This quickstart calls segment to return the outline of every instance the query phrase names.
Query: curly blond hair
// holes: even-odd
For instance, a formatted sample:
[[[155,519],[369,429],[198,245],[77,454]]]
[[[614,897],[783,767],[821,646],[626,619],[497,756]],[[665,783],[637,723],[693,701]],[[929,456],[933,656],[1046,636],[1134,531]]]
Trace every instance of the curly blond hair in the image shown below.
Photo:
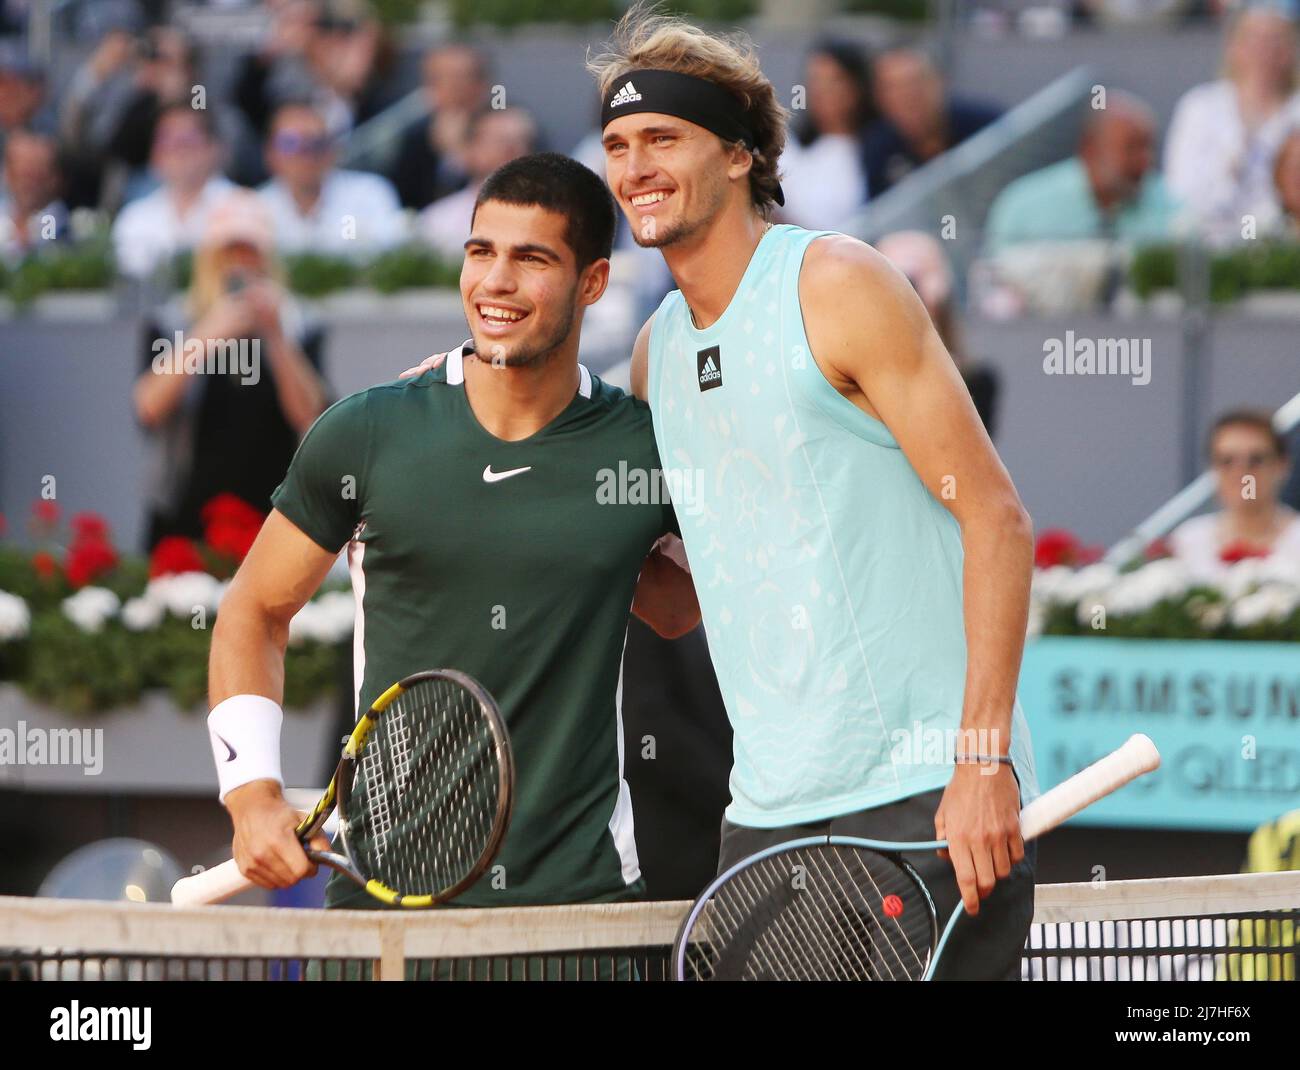
[[[604,52],[587,58],[587,67],[596,79],[602,100],[617,80],[638,69],[666,70],[705,79],[731,92],[742,102],[747,122],[754,134],[753,162],[749,176],[752,203],[766,219],[775,206],[779,179],[777,164],[785,145],[788,113],[777,99],[773,85],[762,72],[752,41],[742,33],[715,36],[677,17],[660,13],[653,5],[637,3],[618,22]]]

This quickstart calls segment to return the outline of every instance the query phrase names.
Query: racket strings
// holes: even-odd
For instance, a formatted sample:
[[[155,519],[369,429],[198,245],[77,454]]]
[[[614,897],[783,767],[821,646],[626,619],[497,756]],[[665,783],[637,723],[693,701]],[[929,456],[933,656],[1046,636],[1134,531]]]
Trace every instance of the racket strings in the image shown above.
[[[884,980],[917,979],[923,974],[928,961],[928,941],[919,949],[907,926],[902,923],[900,914],[893,916],[886,912],[885,905],[891,895],[899,895],[899,887],[910,888],[912,882],[887,879],[888,888],[882,886],[880,876],[907,878],[906,873],[893,866],[887,868],[868,864],[868,858],[884,857],[848,849],[836,851],[835,862],[844,871],[831,867],[844,901],[854,903],[857,909],[850,917],[870,921],[875,927],[869,931],[884,934],[887,938],[869,945],[881,953],[874,965],[885,974],[874,978]],[[907,905],[900,895],[900,907]]]
[[[495,737],[475,695],[451,680],[434,679],[421,682],[399,696],[380,716],[361,754],[347,820],[348,842],[363,872],[404,895],[439,895],[464,880],[478,864],[491,838],[499,807],[501,771]]]
[[[687,974],[697,979],[800,980],[900,980],[921,978],[928,964],[934,932],[933,911],[924,892],[911,873],[890,856],[860,848],[827,844],[779,852],[743,868],[715,891],[686,937]]]
[[[763,975],[787,975],[801,977],[806,976],[813,968],[814,960],[795,937],[796,928],[778,913],[768,927],[757,933],[748,960],[743,967],[743,974],[750,979],[757,979]],[[781,876],[772,872],[756,873],[744,870],[737,882],[737,899],[745,910],[756,911],[763,909],[765,894]],[[728,920],[734,927],[744,915],[730,909]],[[795,899],[796,909],[804,905],[803,901]]]
[[[842,939],[846,934],[836,918],[829,916],[821,899],[816,896],[796,896],[788,910],[774,915],[770,925],[758,935],[746,974],[751,979],[758,979],[761,975],[794,977],[800,979],[813,979],[818,972],[818,963],[829,964],[835,972],[836,948],[831,940]],[[763,887],[754,874],[742,873],[751,908],[758,903]],[[810,857],[796,857],[784,865],[788,869],[808,865]],[[778,872],[763,874],[768,887],[781,876]]]

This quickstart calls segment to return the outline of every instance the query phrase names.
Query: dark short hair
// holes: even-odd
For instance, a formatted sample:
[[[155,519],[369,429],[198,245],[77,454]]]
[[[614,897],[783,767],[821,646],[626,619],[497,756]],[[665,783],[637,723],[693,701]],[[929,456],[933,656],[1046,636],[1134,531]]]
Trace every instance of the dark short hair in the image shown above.
[[[1220,415],[1214,422],[1207,437],[1206,446],[1208,452],[1217,434],[1224,428],[1242,426],[1257,430],[1269,437],[1278,456],[1284,458],[1288,454],[1286,439],[1274,426],[1270,415],[1262,410],[1243,408],[1228,411]]]
[[[293,96],[280,101],[273,109],[269,117],[266,128],[268,136],[280,121],[283,115],[289,112],[300,111],[309,113],[329,132],[329,124],[320,107],[310,99],[306,97]]]
[[[185,115],[198,123],[208,140],[215,142],[220,140],[220,134],[214,112],[205,108],[194,108],[188,103],[178,102],[163,106],[159,112],[154,126],[155,136],[158,127],[165,118],[173,114]]]
[[[809,50],[808,59],[818,56],[827,58],[834,62],[852,83],[858,98],[857,113],[854,119],[855,130],[861,130],[876,118],[871,73],[870,59],[865,49],[855,41],[833,37],[824,37],[817,40]],[[819,134],[808,111],[804,109],[792,123],[792,128],[799,143],[806,147],[816,140]]]
[[[475,210],[489,200],[520,206],[535,206],[566,216],[565,240],[572,250],[580,271],[598,259],[611,257],[618,209],[604,181],[584,165],[559,153],[543,152],[520,157],[500,167],[485,180],[476,198]]]

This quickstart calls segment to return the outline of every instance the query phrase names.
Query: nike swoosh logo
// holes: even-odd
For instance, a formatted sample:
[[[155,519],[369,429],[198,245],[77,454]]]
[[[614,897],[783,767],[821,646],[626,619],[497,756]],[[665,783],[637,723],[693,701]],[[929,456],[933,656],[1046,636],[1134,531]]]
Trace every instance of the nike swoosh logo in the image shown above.
[[[531,466],[518,468],[501,472],[493,472],[490,463],[483,471],[483,481],[487,483],[495,483],[529,471],[531,470]]]
[[[221,736],[217,734],[217,739],[225,746],[228,752],[228,757],[224,760],[227,762],[235,760],[237,754],[233,747]]]

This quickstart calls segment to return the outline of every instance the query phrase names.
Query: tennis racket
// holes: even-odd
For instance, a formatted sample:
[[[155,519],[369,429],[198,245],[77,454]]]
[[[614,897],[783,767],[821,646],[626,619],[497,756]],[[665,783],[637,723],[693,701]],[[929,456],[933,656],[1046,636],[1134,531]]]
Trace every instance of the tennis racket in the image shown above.
[[[930,980],[963,908],[960,903],[940,935],[935,904],[920,876],[900,854],[945,849],[948,841],[894,842],[826,835],[795,840],[763,850],[738,863],[716,879],[692,905],[673,947],[673,976],[679,980]],[[1141,734],[1024,807],[1021,813],[1021,836],[1027,842],[1058,826],[1074,814],[1160,764],[1155,743]]]
[[[471,677],[453,670],[434,670],[411,675],[387,689],[358,721],[324,796],[294,830],[310,859],[344,874],[378,900],[396,906],[420,908],[451,900],[471,886],[491,864],[506,834],[514,800],[514,766],[506,725],[491,695]],[[174,905],[212,904],[254,887],[232,859],[212,869],[178,881],[171,892]],[[313,850],[308,844],[337,806],[341,853]]]

